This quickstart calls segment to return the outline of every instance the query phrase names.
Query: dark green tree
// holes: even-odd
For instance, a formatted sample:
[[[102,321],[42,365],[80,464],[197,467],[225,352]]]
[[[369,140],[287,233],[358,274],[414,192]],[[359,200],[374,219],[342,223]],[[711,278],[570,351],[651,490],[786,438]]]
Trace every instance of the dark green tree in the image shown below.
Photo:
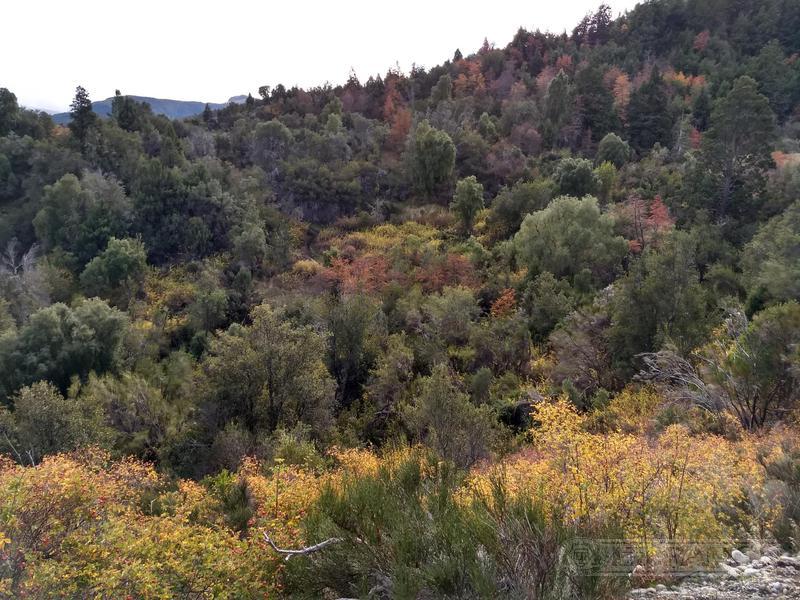
[[[80,277],[81,285],[88,296],[98,296],[108,299],[116,306],[123,307],[138,294],[142,287],[146,271],[146,250],[141,240],[131,239],[118,239],[112,237],[104,251],[89,262]]]
[[[567,281],[555,278],[552,273],[545,271],[529,282],[524,291],[522,304],[528,318],[528,325],[534,341],[542,343],[561,320],[569,314],[573,308],[575,303],[574,293]]]
[[[416,438],[435,449],[440,456],[463,468],[467,468],[488,455],[493,436],[493,419],[488,407],[476,407],[471,403],[468,395],[463,391],[444,365],[437,365],[430,376],[422,379],[420,393],[406,411],[405,418]]]
[[[596,194],[600,187],[601,183],[597,175],[594,171],[592,163],[588,160],[579,158],[565,158],[560,161],[555,172],[554,178],[559,188],[560,194],[579,197]]]
[[[657,143],[663,146],[668,145],[673,124],[669,112],[667,91],[666,86],[658,69],[654,67],[650,77],[645,83],[631,94],[630,101],[627,109],[629,138],[632,146],[640,153],[646,153]]]
[[[430,198],[436,195],[437,191],[451,181],[455,163],[456,150],[452,140],[446,132],[431,127],[428,121],[423,121],[417,126],[411,139],[410,148],[411,172],[413,184],[417,190]]]
[[[538,179],[531,182],[519,182],[510,187],[503,187],[492,202],[490,211],[487,221],[490,235],[496,239],[506,239],[517,231],[525,215],[545,208],[556,194],[558,186],[550,179]]]
[[[127,96],[123,96],[118,89],[116,90],[114,99],[112,101],[112,109],[111,114],[121,128],[127,131],[133,131],[140,130],[144,125],[142,113],[149,113],[149,106],[143,103],[139,106],[134,100]]]
[[[78,301],[71,307],[61,303],[54,304],[31,315],[30,320],[13,335],[0,339],[0,398],[6,400],[20,387],[42,380],[50,381],[64,392],[74,376],[84,380],[92,370],[98,374],[117,369],[119,365],[122,341],[127,328],[128,319],[124,314],[98,299]]]
[[[773,110],[780,119],[785,118],[791,110],[795,101],[800,100],[800,73],[795,65],[790,64],[781,45],[778,40],[772,40],[762,48],[758,55],[752,58],[747,65],[747,74],[755,80],[758,84],[759,91],[767,97]]]
[[[261,305],[252,312],[253,324],[247,327],[235,325],[214,338],[201,364],[200,394],[203,399],[209,420],[220,429],[230,422],[237,422],[251,432],[272,431],[279,427],[291,428],[301,423],[309,424],[320,437],[331,426],[335,389],[335,383],[328,373],[324,360],[326,353],[325,338],[308,327],[298,327],[284,321],[267,305]]]
[[[571,123],[575,108],[573,89],[566,73],[561,69],[554,79],[550,82],[545,99],[543,115],[544,120],[543,127],[543,141],[546,147],[553,148],[563,147],[567,145],[570,137],[568,127]]]
[[[78,267],[82,267],[107,246],[110,237],[124,237],[130,228],[132,217],[132,206],[121,185],[116,180],[93,173],[86,173],[82,180],[71,174],[65,175],[52,185],[45,187],[41,208],[34,218],[33,223],[37,236],[46,250],[60,249],[74,257]]]
[[[19,112],[19,108],[16,96],[6,88],[0,88],[0,136],[5,136],[11,131],[17,119]]]
[[[214,115],[213,111],[208,103],[206,103],[202,114],[203,121],[208,125],[210,125],[213,119]]]
[[[106,425],[102,406],[72,397],[65,398],[52,384],[42,381],[23,388],[13,397],[14,413],[9,413],[6,408],[0,409],[0,424],[5,442],[5,450],[23,464],[37,464],[47,455],[75,450],[93,444],[107,445],[110,439],[110,430]]]
[[[762,225],[751,241],[745,246],[742,256],[742,264],[744,279],[749,295],[750,312],[755,312],[768,305],[792,300],[800,301],[800,203],[796,202],[784,212]]]
[[[711,114],[713,106],[710,94],[708,90],[708,86],[704,86],[693,102],[692,111],[692,124],[700,131],[706,131],[710,123]]]
[[[431,103],[435,106],[441,102],[450,100],[452,96],[452,79],[449,74],[445,73],[439,79],[431,92]]]
[[[618,130],[620,126],[618,115],[614,108],[614,98],[603,82],[603,74],[600,68],[595,66],[588,66],[579,71],[575,79],[575,91],[581,118],[582,130],[591,132],[591,141],[598,142],[608,133]]]
[[[483,194],[483,185],[478,182],[475,176],[470,176],[457,182],[456,189],[452,200],[450,204],[450,210],[457,215],[461,223],[462,228],[466,234],[471,233],[475,218],[484,205]]]
[[[669,343],[685,354],[702,342],[710,325],[710,315],[707,294],[700,284],[695,259],[695,244],[689,235],[683,232],[676,232],[664,246],[657,250],[648,249],[632,266],[628,274],[615,284],[611,311],[612,323],[610,337],[616,363],[629,371],[632,366],[632,359],[639,353],[655,351]]]
[[[337,407],[346,408],[362,396],[362,389],[376,360],[381,340],[386,337],[386,326],[379,305],[362,294],[336,299],[328,308],[325,321],[330,335],[328,339],[330,370],[337,382]]]
[[[281,121],[273,120],[265,123],[259,123],[256,127],[253,134],[253,151],[252,158],[254,162],[268,172],[276,168],[279,160],[283,160],[287,157],[294,138],[292,133]]]
[[[564,196],[552,201],[548,207],[526,216],[514,240],[518,261],[527,268],[530,278],[547,271],[559,278],[566,278],[579,286],[610,283],[627,251],[627,245],[622,237],[615,235],[613,217],[602,214],[595,198],[589,197],[581,199]]]
[[[767,98],[758,92],[757,83],[751,78],[746,76],[737,79],[731,91],[716,102],[712,114],[710,127],[703,139],[702,155],[703,163],[713,179],[717,191],[716,214],[721,221],[731,212],[739,216],[745,214],[750,207],[754,195],[762,189],[764,173],[773,163],[770,155],[775,134],[775,119]]]
[[[89,131],[96,125],[97,116],[93,109],[92,104],[87,91],[81,86],[77,86],[75,96],[70,106],[70,110],[71,120],[69,124],[70,129],[80,144],[81,148],[85,149]]]
[[[619,168],[626,164],[630,158],[630,148],[627,142],[623,141],[620,137],[613,133],[609,133],[600,142],[595,159],[595,164],[600,165],[605,162],[611,162],[615,167]]]

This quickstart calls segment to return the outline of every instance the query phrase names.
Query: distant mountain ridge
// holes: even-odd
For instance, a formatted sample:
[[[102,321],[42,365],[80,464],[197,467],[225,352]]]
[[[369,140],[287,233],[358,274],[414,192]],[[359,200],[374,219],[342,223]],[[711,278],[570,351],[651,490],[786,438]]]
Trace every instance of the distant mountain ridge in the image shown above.
[[[132,95],[128,96],[138,102],[144,102],[148,104],[154,113],[166,116],[171,119],[178,119],[190,117],[202,113],[206,105],[206,102],[165,99]],[[111,115],[113,96],[104,100],[92,102],[94,112],[101,116],[106,117]],[[212,109],[220,109],[232,103],[239,104],[246,100],[246,95],[232,96],[226,103],[208,103]],[[69,111],[52,115],[54,121],[59,124],[67,124],[71,119]]]

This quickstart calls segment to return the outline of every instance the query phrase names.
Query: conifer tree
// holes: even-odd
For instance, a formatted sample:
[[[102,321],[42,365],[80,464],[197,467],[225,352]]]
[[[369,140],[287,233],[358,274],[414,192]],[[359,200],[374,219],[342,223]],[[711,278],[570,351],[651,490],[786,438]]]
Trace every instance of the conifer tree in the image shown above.
[[[86,90],[81,86],[77,86],[74,99],[70,106],[71,121],[69,127],[79,142],[82,148],[85,148],[88,133],[96,121],[97,116],[92,107],[92,103]]]
[[[672,125],[668,110],[666,87],[658,69],[654,68],[648,81],[637,90],[632,93],[628,109],[628,126],[630,143],[638,152],[643,153],[647,152],[657,143],[664,145],[668,143]]]

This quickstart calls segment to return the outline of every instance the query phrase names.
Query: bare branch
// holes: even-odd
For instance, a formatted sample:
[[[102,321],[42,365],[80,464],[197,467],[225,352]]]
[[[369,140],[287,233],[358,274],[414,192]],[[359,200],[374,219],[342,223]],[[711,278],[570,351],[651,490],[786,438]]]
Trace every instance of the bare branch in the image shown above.
[[[329,545],[343,541],[342,538],[330,538],[324,541],[314,545],[299,549],[284,549],[280,548],[275,544],[266,531],[264,531],[263,536],[265,540],[272,548],[276,553],[284,555],[287,562],[292,556],[305,555],[321,550]]]
[[[17,457],[20,464],[25,463],[21,454],[14,445],[6,432],[3,432],[3,435],[7,443]]]

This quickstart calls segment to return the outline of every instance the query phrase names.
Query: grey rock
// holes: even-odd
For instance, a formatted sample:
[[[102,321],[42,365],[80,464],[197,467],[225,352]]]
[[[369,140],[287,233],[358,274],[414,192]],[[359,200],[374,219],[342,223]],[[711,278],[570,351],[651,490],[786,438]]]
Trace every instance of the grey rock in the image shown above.
[[[800,570],[800,559],[788,556],[789,555],[783,555],[776,560],[776,564],[781,567],[789,567],[794,568]]]
[[[734,549],[731,553],[731,558],[733,558],[738,564],[743,565],[750,563],[750,558],[746,555],[737,549]]]
[[[722,570],[728,577],[737,578],[741,575],[741,572],[737,569],[728,565],[725,563],[719,563]]]

